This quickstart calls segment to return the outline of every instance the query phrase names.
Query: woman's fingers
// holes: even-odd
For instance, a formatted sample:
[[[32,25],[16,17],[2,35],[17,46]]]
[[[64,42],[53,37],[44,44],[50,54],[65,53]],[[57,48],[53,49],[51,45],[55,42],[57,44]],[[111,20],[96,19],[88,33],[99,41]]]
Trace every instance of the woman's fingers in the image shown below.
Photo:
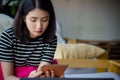
[[[32,78],[36,78],[40,76],[42,73],[43,72],[39,71],[38,72],[35,70],[31,72],[28,77]]]
[[[46,74],[42,75],[41,74],[40,78],[46,78]]]
[[[48,71],[46,71],[46,77],[48,78],[52,77],[50,75],[50,72]]]
[[[51,71],[51,78],[54,78],[55,76],[55,75],[54,71]]]
[[[41,71],[41,68],[44,66],[42,65],[38,67],[37,71]]]
[[[49,78],[54,78],[55,76],[54,71],[46,71],[46,77]]]
[[[46,77],[47,78],[54,78],[55,76],[54,71],[46,71],[46,73],[39,77],[44,78]]]
[[[28,77],[31,78],[35,78],[39,77],[44,78],[54,78],[55,76],[55,75],[54,71],[46,71],[43,75],[42,71],[37,71],[35,70],[31,72]]]
[[[64,75],[62,75],[58,78],[64,78]]]

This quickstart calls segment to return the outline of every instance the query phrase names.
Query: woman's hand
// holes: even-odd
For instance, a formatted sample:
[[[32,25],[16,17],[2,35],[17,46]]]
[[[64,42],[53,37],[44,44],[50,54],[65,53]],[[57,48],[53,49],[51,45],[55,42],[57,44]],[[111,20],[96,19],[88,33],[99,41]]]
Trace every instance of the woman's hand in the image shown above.
[[[40,78],[38,77],[43,78],[54,78],[55,76],[54,75],[54,71],[47,71],[44,73],[41,72],[43,71],[37,71],[35,70],[31,72],[28,77],[31,78]]]
[[[42,61],[39,65],[37,71],[37,72],[41,72],[41,75],[38,77],[45,78],[52,78],[56,77],[55,74],[55,72],[53,71],[46,71],[44,74],[41,70],[41,68],[45,65],[50,65],[52,63]],[[63,76],[59,76],[59,78],[63,78],[65,76],[61,75]],[[58,78],[58,77],[57,76],[57,78]]]
[[[40,77],[43,78],[56,78],[54,77],[59,78],[64,78],[64,75],[62,75],[58,77],[55,76],[55,72],[53,71],[46,71],[46,73]]]
[[[39,64],[37,71],[41,71],[41,68],[45,65],[50,65],[51,63],[43,61]]]
[[[42,71],[39,71],[35,70],[31,72],[28,77],[31,78],[37,78],[41,76],[42,75]]]
[[[54,71],[46,71],[42,76],[41,74],[41,78],[54,78],[55,76]]]

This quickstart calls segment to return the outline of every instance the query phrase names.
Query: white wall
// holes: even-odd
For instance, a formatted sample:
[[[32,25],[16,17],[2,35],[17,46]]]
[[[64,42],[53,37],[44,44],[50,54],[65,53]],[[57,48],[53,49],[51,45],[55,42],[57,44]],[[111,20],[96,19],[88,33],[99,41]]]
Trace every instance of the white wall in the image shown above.
[[[120,40],[120,0],[52,0],[55,9],[57,20],[61,23],[63,34],[64,37],[73,38],[81,39],[96,40]]]

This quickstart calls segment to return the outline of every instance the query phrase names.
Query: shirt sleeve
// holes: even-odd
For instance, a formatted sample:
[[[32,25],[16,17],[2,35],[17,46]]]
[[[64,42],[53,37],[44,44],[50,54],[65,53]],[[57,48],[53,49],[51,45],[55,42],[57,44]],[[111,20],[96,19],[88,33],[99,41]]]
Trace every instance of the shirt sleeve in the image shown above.
[[[0,38],[0,61],[6,61],[10,62],[14,60],[14,58],[12,50],[12,40],[10,36],[7,32],[4,31],[1,35]]]
[[[55,37],[45,48],[43,52],[42,61],[44,61],[52,63],[54,55],[56,50],[57,42],[57,37]]]

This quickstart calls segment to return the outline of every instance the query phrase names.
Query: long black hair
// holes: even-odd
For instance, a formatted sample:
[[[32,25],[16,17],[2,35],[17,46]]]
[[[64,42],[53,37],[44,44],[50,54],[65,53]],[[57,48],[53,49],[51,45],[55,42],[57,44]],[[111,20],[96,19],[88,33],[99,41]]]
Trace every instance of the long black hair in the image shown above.
[[[2,2],[4,1],[0,0],[0,14],[2,11]]]
[[[22,41],[26,43],[27,42],[29,42],[29,32],[26,26],[26,22],[25,24],[24,19],[29,12],[34,9],[37,8],[47,11],[49,14],[49,19],[50,17],[49,22],[49,23],[47,28],[45,32],[43,33],[42,37],[44,37],[44,41],[43,39],[44,42],[48,42],[54,38],[55,36],[56,27],[55,22],[56,22],[54,9],[52,4],[51,0],[22,0],[17,11],[14,22],[13,27],[14,32],[17,37]]]

